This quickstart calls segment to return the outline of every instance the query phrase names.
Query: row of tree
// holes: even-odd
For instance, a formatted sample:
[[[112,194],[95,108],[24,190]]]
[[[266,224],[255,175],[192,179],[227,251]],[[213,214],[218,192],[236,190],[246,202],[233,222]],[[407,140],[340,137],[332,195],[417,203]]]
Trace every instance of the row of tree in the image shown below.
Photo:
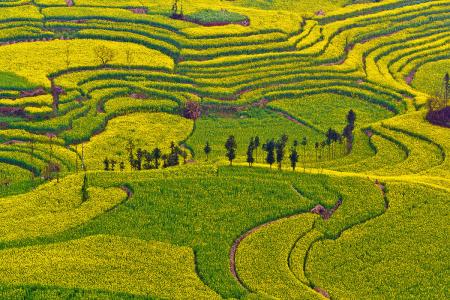
[[[186,164],[188,154],[186,150],[182,149],[173,142],[171,144],[169,153],[164,154],[161,149],[157,147],[150,151],[138,147],[134,152],[135,147],[133,141],[130,139],[126,149],[128,152],[128,160],[131,170],[146,170],[164,168],[180,165],[180,156]],[[118,162],[114,159],[105,158],[103,162],[105,172],[106,171],[115,171],[117,165],[121,172],[125,170],[125,162],[123,161]]]
[[[328,148],[328,159],[335,159],[337,150],[336,149],[338,144],[342,145],[342,151],[344,155],[348,154],[352,151],[354,139],[354,134],[356,115],[354,111],[350,110],[347,115],[347,123],[343,130],[342,135],[330,127],[325,135],[325,141],[314,143],[316,161],[324,157],[323,152],[326,146]],[[271,166],[276,162],[280,170],[286,154],[287,143],[289,139],[287,135],[283,134],[278,140],[272,138],[262,145],[262,150],[266,152],[265,162]],[[308,139],[304,137],[301,142],[294,140],[291,148],[289,157],[292,169],[295,170],[300,157],[297,149],[300,144],[303,148],[303,152],[304,166],[306,163]],[[260,146],[260,138],[257,136],[251,138],[247,147],[246,158],[247,163],[252,166],[257,159],[258,154],[258,150]],[[235,136],[230,135],[225,144],[226,156],[231,165],[236,157],[237,147]],[[207,157],[212,149],[207,141],[204,151]]]

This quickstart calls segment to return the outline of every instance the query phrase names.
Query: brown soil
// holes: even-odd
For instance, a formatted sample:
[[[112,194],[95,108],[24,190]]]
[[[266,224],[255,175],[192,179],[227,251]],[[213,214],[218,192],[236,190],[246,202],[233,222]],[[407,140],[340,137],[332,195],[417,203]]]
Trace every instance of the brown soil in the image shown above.
[[[450,106],[447,107],[440,110],[432,111],[428,112],[426,117],[428,121],[434,125],[437,125],[443,127],[450,128]]]
[[[327,209],[321,205],[320,204],[315,206],[310,212],[319,215],[325,220],[329,219],[333,214],[342,204],[342,199],[339,199],[336,203],[334,207],[330,209]]]
[[[232,24],[237,25],[246,26],[246,27],[250,25],[250,20],[248,19],[243,21],[237,22],[211,22],[207,23],[196,21],[198,20],[193,20],[188,17],[181,15],[175,15],[171,17],[174,19],[181,20],[193,23],[207,27],[217,26],[221,26],[232,25]]]
[[[130,94],[130,97],[136,99],[147,99],[148,97],[148,95],[141,93],[134,93]]]
[[[22,144],[26,143],[24,141],[16,140],[9,140],[11,141],[4,142],[3,145],[13,145],[18,144]]]
[[[46,94],[46,91],[41,87],[40,87],[33,90],[23,91],[20,92],[20,96],[21,98],[26,97],[33,97]]]
[[[343,57],[345,58],[342,58],[338,61],[337,62],[333,62],[322,64],[322,66],[332,66],[341,65],[345,62],[347,57]]]
[[[319,293],[326,298],[330,299],[330,295],[323,289],[318,287],[315,287],[314,290]]]
[[[305,126],[305,125],[298,120],[286,113],[281,112],[277,112],[278,114],[279,115],[294,123],[298,125]]]
[[[321,9],[321,10],[315,12],[315,15],[318,16],[325,16],[326,15],[325,11]]]
[[[148,13],[148,9],[146,8],[140,7],[142,8],[130,8],[129,10],[134,13],[137,14],[146,14]]]
[[[133,192],[127,187],[125,186],[121,186],[121,188],[127,195],[127,200],[131,198],[133,196]]]
[[[408,75],[408,76],[405,77],[405,81],[408,85],[412,85],[411,84],[414,79],[416,72],[416,70],[412,70]]]

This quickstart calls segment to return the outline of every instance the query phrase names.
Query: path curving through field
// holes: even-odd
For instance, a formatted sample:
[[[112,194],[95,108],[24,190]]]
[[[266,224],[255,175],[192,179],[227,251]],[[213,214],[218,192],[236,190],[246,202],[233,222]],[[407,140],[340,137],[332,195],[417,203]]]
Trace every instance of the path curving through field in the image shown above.
[[[327,291],[322,288],[315,286],[312,281],[308,278],[306,270],[307,262],[311,251],[315,243],[326,240],[331,240],[335,241],[341,237],[343,233],[357,226],[359,226],[378,218],[384,215],[389,208],[389,201],[387,197],[387,189],[386,184],[379,182],[377,178],[373,184],[379,189],[384,201],[384,210],[378,214],[372,217],[366,219],[349,227],[344,228],[333,238],[328,238],[322,235],[323,236],[318,237],[311,242],[308,247],[303,258],[302,273],[309,284],[312,288],[314,285],[314,290],[319,293],[326,298],[331,298]],[[296,248],[295,244],[289,255],[291,257]],[[296,272],[290,267],[292,273],[295,275]],[[312,230],[314,230],[315,223],[314,225]]]

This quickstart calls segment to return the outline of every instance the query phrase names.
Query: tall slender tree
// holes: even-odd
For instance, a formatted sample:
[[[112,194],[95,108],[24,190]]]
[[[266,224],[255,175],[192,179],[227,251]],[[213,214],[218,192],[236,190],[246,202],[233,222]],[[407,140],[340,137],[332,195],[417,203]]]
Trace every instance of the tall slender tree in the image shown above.
[[[303,137],[301,144],[302,144],[303,148],[303,162],[304,170],[306,173],[306,147],[308,142],[307,137]]]
[[[258,149],[260,146],[260,140],[259,136],[257,136],[254,138],[254,142],[255,158],[256,163],[258,160]]]
[[[347,120],[348,124],[353,126],[354,128],[355,124],[356,118],[356,113],[351,109],[350,109],[347,115]]]
[[[324,157],[324,150],[326,146],[326,141],[322,141],[320,144],[320,154],[319,158],[321,161]]]
[[[253,152],[254,154],[254,140],[255,139],[251,138],[247,149],[247,160],[246,160],[250,168],[253,165],[254,161]]]
[[[266,159],[266,161],[270,166],[271,169],[274,162],[275,164],[275,150],[276,144],[274,140],[272,139],[268,141],[263,145],[263,150],[267,152]]]
[[[210,142],[206,142],[206,144],[203,150],[204,150],[204,152],[206,156],[206,160],[208,161],[209,157],[210,152],[211,154],[212,149],[209,143]]]
[[[135,166],[137,170],[142,170],[142,162],[144,153],[142,149],[140,148],[139,147],[136,151],[136,155]]]
[[[152,154],[149,152],[145,150],[144,149],[143,154],[144,160],[143,169],[148,170],[153,168],[153,163],[152,165],[153,159]]]
[[[135,146],[133,140],[131,139],[129,139],[126,148],[127,152],[128,150],[129,157],[129,161],[131,168],[131,170],[133,170],[135,166],[134,151]]]
[[[341,137],[341,136],[337,131],[333,130],[333,147],[332,151],[333,149],[332,156],[333,154],[333,159],[335,158],[336,150],[336,145]]]
[[[88,180],[86,172],[84,175],[83,182],[81,190],[81,197],[82,202],[83,202],[87,201],[89,197],[88,192]]]
[[[167,158],[167,165],[168,167],[172,166],[176,166],[179,165],[179,157],[181,154],[181,149],[177,146],[176,146],[174,142],[172,142],[170,147],[171,151]]]
[[[449,73],[446,73],[444,77],[444,106],[445,108],[448,104],[448,100],[450,87],[450,77]]]
[[[231,166],[233,161],[236,157],[237,144],[234,136],[232,135],[230,136],[229,136],[225,144],[226,151],[226,156],[228,159],[230,163],[230,167]]]
[[[288,140],[288,138],[286,134],[283,134],[279,140],[277,142],[275,147],[276,153],[276,160],[278,165],[278,169],[281,170],[282,168],[282,163],[284,159],[285,154],[285,150]]]
[[[291,148],[291,152],[289,158],[290,158],[291,166],[293,170],[294,171],[295,171],[299,156],[295,145]]]
[[[320,143],[319,142],[315,142],[315,159],[317,163],[318,159],[318,152],[320,145]]]
[[[110,161],[110,170],[113,171],[115,170],[115,166],[117,162],[116,160],[112,159]]]
[[[107,171],[111,170],[110,169],[109,163],[109,159],[107,158],[105,158],[103,162],[104,166],[104,170]]]
[[[152,154],[154,161],[154,165],[155,169],[158,169],[160,165],[160,160],[162,156],[162,154],[161,150],[157,147],[153,149]]]
[[[328,147],[328,159],[331,159],[331,146],[333,139],[333,134],[334,136],[333,129],[331,128],[329,128],[326,133],[326,141],[325,139],[326,144]]]
[[[179,150],[179,154],[183,159],[183,164],[186,164],[187,163],[187,159],[188,155],[187,151],[180,149]]]

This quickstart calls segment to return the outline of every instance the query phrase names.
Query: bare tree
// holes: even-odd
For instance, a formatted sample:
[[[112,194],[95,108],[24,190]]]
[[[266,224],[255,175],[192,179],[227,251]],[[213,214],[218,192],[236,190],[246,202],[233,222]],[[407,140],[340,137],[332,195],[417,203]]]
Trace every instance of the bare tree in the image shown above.
[[[446,107],[448,103],[448,99],[450,87],[450,77],[449,73],[446,73],[444,77],[444,107]]]
[[[116,55],[115,51],[107,46],[102,45],[94,48],[94,53],[97,58],[100,62],[101,65],[104,66],[111,62],[115,57]]]
[[[126,62],[128,67],[130,68],[134,61],[134,51],[133,51],[129,49],[128,48],[125,52],[126,56]]]
[[[66,68],[69,68],[71,64],[71,50],[70,45],[68,45],[65,50],[65,60]]]

